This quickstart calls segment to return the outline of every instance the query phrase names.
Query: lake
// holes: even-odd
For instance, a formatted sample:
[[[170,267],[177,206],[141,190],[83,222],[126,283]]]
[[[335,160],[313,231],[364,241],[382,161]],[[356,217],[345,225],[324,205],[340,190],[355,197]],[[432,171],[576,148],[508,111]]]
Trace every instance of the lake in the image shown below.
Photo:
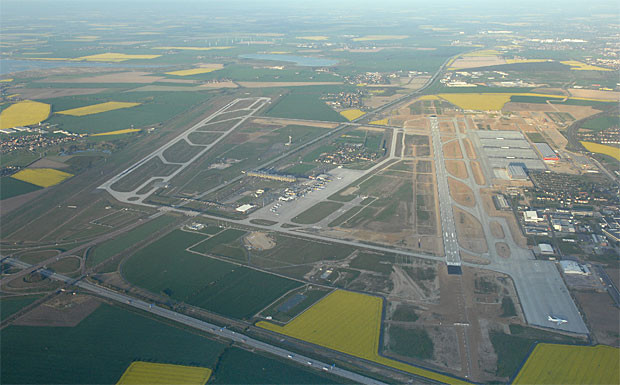
[[[339,62],[336,60],[322,58],[292,55],[276,54],[247,54],[238,56],[243,59],[262,60],[285,62],[291,62],[299,66],[318,67],[331,66],[336,64]]]

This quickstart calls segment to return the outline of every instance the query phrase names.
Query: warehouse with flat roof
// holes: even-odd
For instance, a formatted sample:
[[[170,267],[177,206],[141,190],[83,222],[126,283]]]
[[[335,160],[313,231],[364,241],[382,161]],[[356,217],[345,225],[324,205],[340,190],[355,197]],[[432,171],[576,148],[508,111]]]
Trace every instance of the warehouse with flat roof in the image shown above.
[[[534,143],[534,145],[536,149],[540,154],[544,161],[558,161],[559,157],[557,153],[546,143]]]

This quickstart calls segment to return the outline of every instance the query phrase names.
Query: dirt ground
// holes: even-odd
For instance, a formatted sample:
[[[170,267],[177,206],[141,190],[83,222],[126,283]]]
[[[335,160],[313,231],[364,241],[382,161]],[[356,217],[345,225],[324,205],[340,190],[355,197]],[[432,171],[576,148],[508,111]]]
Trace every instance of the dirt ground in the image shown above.
[[[483,253],[488,251],[482,227],[477,218],[457,207],[453,207],[454,215],[458,241],[461,246],[475,253]]]
[[[586,321],[597,342],[603,344],[620,347],[620,337],[618,334],[618,325],[620,325],[620,309],[614,306],[614,302],[607,292],[581,291],[576,291],[574,294],[581,308],[585,314]]]
[[[506,64],[506,60],[498,56],[465,56],[467,57],[462,57],[453,62],[450,67],[458,69],[476,68],[479,67],[499,65]]]
[[[339,85],[343,83],[339,82],[237,82],[241,87],[250,88],[257,88],[280,87],[310,86],[331,85]]]
[[[475,198],[473,192],[469,186],[462,182],[453,178],[448,177],[448,182],[450,194],[455,201],[460,204],[464,206],[470,207],[474,207],[476,203]]]
[[[505,258],[509,258],[511,254],[511,252],[509,246],[504,242],[497,242],[495,245],[496,251],[498,255]]]
[[[470,166],[471,166],[475,182],[479,185],[481,186],[485,184],[486,182],[485,178],[480,165],[478,161],[470,161]]]
[[[8,94],[19,94],[22,99],[46,99],[70,96],[85,95],[96,94],[109,90],[106,88],[13,88],[8,91]]]
[[[490,221],[489,225],[490,225],[491,232],[493,236],[499,239],[503,239],[505,236],[503,229],[499,222],[495,221]]]
[[[461,159],[463,158],[458,141],[453,141],[444,145],[443,148],[444,157],[447,159]]]
[[[278,118],[255,118],[251,121],[256,124],[273,125],[279,125],[283,126],[290,125],[299,125],[300,121]],[[334,123],[314,121],[304,121],[302,125],[307,126],[326,128],[334,128],[338,126],[338,124]],[[384,129],[380,129],[380,131],[384,131]]]
[[[468,138],[466,138],[462,140],[462,141],[464,145],[467,156],[470,159],[477,159],[477,155],[471,142]]]
[[[490,264],[490,260],[487,259],[482,257],[477,256],[467,253],[463,251],[460,251],[461,258],[464,262],[477,264],[480,265],[486,265]]]
[[[569,92],[573,97],[592,98],[608,100],[616,101],[620,101],[620,92],[610,91],[595,90],[581,89],[570,89]]]
[[[259,250],[267,250],[272,248],[276,246],[276,244],[271,237],[269,237],[266,233],[262,232],[252,232],[245,237],[244,242],[248,247],[249,245],[252,249]]]
[[[575,119],[579,120],[598,113],[600,111],[588,106],[582,106],[564,105],[554,104],[551,106],[547,104],[527,103],[521,103],[509,102],[504,106],[503,110],[508,111],[527,111],[550,112],[566,112],[571,114]]]
[[[59,169],[68,167],[68,165],[64,163],[55,161],[48,159],[44,158],[35,162],[28,166],[28,168],[48,168]]]
[[[403,96],[402,95],[402,94],[395,93],[394,95],[389,96],[373,95],[367,98],[364,98],[364,105],[370,108],[374,109],[393,101]]]
[[[94,297],[81,294],[73,295],[67,293],[54,297],[50,300],[40,305],[16,320],[13,325],[31,326],[64,327],[72,327],[77,326],[80,322],[97,309],[101,302]]]
[[[560,133],[555,127],[548,127],[543,130],[543,131],[547,136],[553,143],[552,144],[556,147],[562,149],[564,149],[568,143],[568,141],[565,136]]]
[[[464,162],[465,161],[453,160],[448,160],[446,161],[445,162],[446,170],[451,174],[456,177],[462,179],[466,179],[468,178],[468,174],[466,166]]]

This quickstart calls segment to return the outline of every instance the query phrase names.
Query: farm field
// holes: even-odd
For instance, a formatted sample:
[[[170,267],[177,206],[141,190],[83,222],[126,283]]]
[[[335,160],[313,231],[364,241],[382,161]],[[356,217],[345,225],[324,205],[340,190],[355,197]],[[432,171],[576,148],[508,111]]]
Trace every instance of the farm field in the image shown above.
[[[211,374],[211,369],[193,366],[188,366],[137,361],[133,361],[116,384],[123,385],[159,384],[164,385],[168,384],[191,385],[204,385],[208,380]]]
[[[598,153],[610,156],[616,159],[616,160],[620,161],[620,148],[609,145],[600,144],[591,142],[582,141],[581,144],[589,151],[594,153]]]
[[[129,282],[158,294],[162,294],[198,307],[224,315],[236,318],[248,318],[277,298],[300,284],[294,281],[272,275],[189,252],[184,249],[204,239],[203,235],[176,230],[132,255],[121,267],[121,273]]]
[[[138,360],[212,367],[216,359],[226,347],[222,344],[129,311],[103,304],[74,327],[37,327],[12,325],[2,330],[0,334],[3,342],[1,348],[1,376],[4,383],[36,384],[41,383],[80,383],[84,384],[101,383],[116,383],[132,361]],[[105,335],[100,334],[105,329]]]
[[[562,64],[570,66],[571,71],[572,70],[585,71],[613,71],[613,69],[607,68],[591,65],[578,61],[572,60],[568,60],[570,61],[561,61]]]
[[[311,371],[284,362],[274,358],[270,358],[262,355],[256,354],[237,348],[230,348],[223,353],[218,363],[217,369],[213,375],[210,383],[215,384],[330,384],[337,383],[334,380],[315,371]]]
[[[86,260],[86,265],[90,267],[94,266],[119,253],[124,250],[129,248],[146,239],[158,231],[177,220],[174,216],[163,215],[144,224],[120,236],[100,244],[90,251]]]
[[[58,114],[74,116],[83,116],[96,114],[119,109],[128,108],[140,105],[140,103],[116,102],[106,102],[98,104],[92,105],[77,108],[55,112]]]
[[[51,110],[51,106],[48,104],[29,100],[25,100],[11,105],[0,112],[0,129],[6,129],[21,126],[25,126],[37,124],[47,119]]]
[[[91,135],[95,137],[100,136],[120,135],[122,134],[133,133],[141,131],[140,129],[121,129],[123,130],[118,130],[106,132],[99,133]]]
[[[329,121],[342,122],[346,120],[342,115],[332,109],[325,103],[319,99],[320,94],[306,93],[291,93],[283,98],[273,107],[264,114],[267,116],[274,117]]]
[[[57,170],[46,168],[39,168],[35,169],[24,169],[11,176],[12,178],[44,188],[53,186],[73,176],[72,174]]]
[[[336,290],[321,300],[285,326],[280,326],[264,321],[257,322],[257,326],[295,338],[378,363],[441,382],[456,384],[466,382],[438,373],[386,358],[379,354],[379,345],[383,300],[379,297],[340,290]]]
[[[41,189],[41,187],[21,180],[10,177],[2,177],[0,180],[0,200],[8,199],[9,198],[27,193]]]
[[[620,384],[620,368],[618,364],[620,349],[602,345],[594,346],[580,346],[549,344],[543,343],[537,345],[513,382],[515,384]]]
[[[183,70],[174,71],[170,72],[166,72],[167,75],[182,76],[198,75],[199,74],[209,73],[217,70],[221,68],[222,67],[205,67],[201,68],[198,68]]]
[[[213,96],[208,92],[180,92],[161,92],[157,93],[145,92],[115,92],[57,98],[53,99],[55,110],[68,110],[106,103],[110,100],[114,100],[124,103],[138,103],[133,107],[114,110],[106,113],[78,116],[55,114],[48,119],[49,124],[58,124],[60,128],[71,132],[95,134],[128,129],[132,125],[137,128],[158,124],[165,122],[177,115],[192,108],[198,104],[205,102]]]
[[[350,121],[354,120],[366,114],[362,111],[358,109],[351,109],[349,110],[345,110],[340,112],[340,114]]]
[[[401,40],[410,37],[406,35],[368,35],[360,37],[351,39],[356,42],[373,41],[396,40]]]

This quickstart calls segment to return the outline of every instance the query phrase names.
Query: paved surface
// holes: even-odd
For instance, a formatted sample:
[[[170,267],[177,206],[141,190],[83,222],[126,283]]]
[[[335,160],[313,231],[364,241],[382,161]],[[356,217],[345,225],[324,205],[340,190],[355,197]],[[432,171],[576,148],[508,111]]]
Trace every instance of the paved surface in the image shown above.
[[[270,98],[262,97],[254,98],[236,99],[214,113],[196,124],[177,137],[110,179],[99,187],[107,191],[116,199],[122,202],[152,206],[144,203],[143,201],[163,184],[169,181],[227,136],[270,101]],[[120,180],[142,165],[155,158],[168,165],[177,165],[176,170],[165,176],[161,176],[154,173],[143,183],[130,192],[121,192],[113,189],[113,184]],[[218,120],[217,123],[236,120],[237,122],[225,131],[217,131],[222,134],[210,144],[202,145],[194,143],[187,137],[194,132],[209,132],[209,124],[220,115],[238,111],[247,112],[242,116],[229,119]],[[186,162],[172,162],[166,159],[164,152],[171,147],[181,141],[185,141],[190,146],[203,148],[198,153]],[[254,101],[248,108],[235,108],[237,102]],[[146,191],[138,192],[155,180],[162,180]]]
[[[588,334],[588,330],[579,311],[574,302],[554,262],[550,261],[536,260],[530,250],[522,248],[513,239],[509,224],[504,217],[490,217],[483,208],[480,188],[489,188],[493,177],[492,170],[485,165],[484,158],[479,159],[485,174],[485,185],[478,187],[473,178],[473,171],[470,165],[468,156],[461,141],[461,151],[466,164],[469,175],[468,180],[462,180],[472,188],[476,202],[476,207],[472,208],[454,204],[463,210],[478,218],[482,226],[487,244],[488,252],[480,256],[490,260],[490,265],[482,265],[467,263],[462,265],[501,272],[508,275],[512,278],[527,322],[533,325],[581,334]],[[510,257],[506,258],[498,255],[495,246],[496,242],[504,242],[510,249]],[[496,221],[501,225],[505,238],[494,237],[490,227],[490,221]],[[548,321],[549,315],[565,319],[570,322],[560,325]],[[464,128],[465,133],[470,132],[467,120],[461,120],[453,119],[454,124],[458,124]],[[458,134],[459,139],[466,138],[466,134]],[[476,148],[478,155],[480,149]]]
[[[443,153],[442,143],[440,137],[438,118],[430,117],[434,161],[435,165],[441,222],[442,228],[442,235],[447,266],[461,266],[460,250],[457,238],[451,199]]]
[[[371,385],[387,385],[377,380],[337,367],[332,367],[330,364],[289,351],[249,337],[243,334],[182,314],[124,295],[102,287],[54,273],[48,270],[43,270],[42,273],[53,279],[67,283],[89,291],[107,299],[128,305],[141,310],[191,327],[250,347],[297,363],[317,370],[321,370],[347,379],[355,383]],[[10,258],[6,258],[1,261],[22,268],[31,268],[29,264]]]

